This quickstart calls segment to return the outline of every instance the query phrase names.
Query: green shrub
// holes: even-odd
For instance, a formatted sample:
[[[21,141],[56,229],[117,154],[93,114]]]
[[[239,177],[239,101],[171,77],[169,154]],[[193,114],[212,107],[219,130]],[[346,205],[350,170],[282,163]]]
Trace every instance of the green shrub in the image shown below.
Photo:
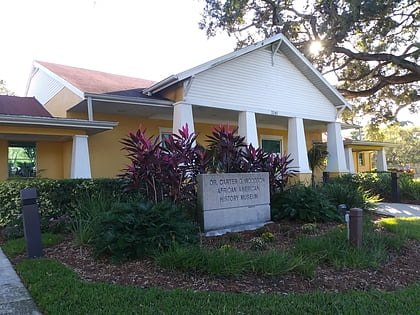
[[[333,180],[323,185],[321,189],[327,199],[336,207],[341,204],[345,204],[348,209],[355,208],[360,208],[364,210],[372,210],[375,206],[375,202],[379,201],[379,196],[372,196],[369,191],[364,191],[359,187],[355,187],[355,185],[349,185],[343,182]]]
[[[11,225],[7,226],[1,230],[1,234],[3,238],[7,240],[11,240],[23,237],[24,236],[23,225],[21,224],[14,224],[16,225]]]
[[[85,193],[81,193],[75,204],[75,208],[72,217],[70,230],[77,245],[89,244],[94,238],[94,229],[100,214],[105,211],[109,210],[111,205],[119,200],[119,196],[108,195],[101,191],[96,194],[92,195]]]
[[[305,257],[309,257],[312,261],[326,262],[337,268],[348,267],[358,268],[373,267],[377,268],[388,259],[389,250],[393,249],[397,249],[401,247],[404,241],[403,237],[374,232],[375,225],[371,224],[368,220],[364,220],[362,242],[362,248],[357,248],[350,245],[347,239],[347,230],[338,228],[332,230],[321,236],[315,237],[311,237],[299,238],[295,245],[295,251],[296,255],[301,255]]]
[[[263,252],[247,251],[241,251],[230,246],[223,246],[219,249],[208,249],[195,246],[186,247],[174,246],[169,250],[157,256],[158,263],[164,268],[189,272],[193,271],[204,272],[216,276],[235,276],[243,274],[280,275],[294,270],[307,276],[311,276],[315,268],[313,264],[306,261],[300,256],[294,256],[285,251],[277,251],[271,250]]]
[[[334,205],[322,194],[321,190],[299,184],[292,187],[285,191],[274,194],[271,199],[271,217],[273,221],[278,221],[282,219],[299,220],[306,222],[319,222],[338,221],[342,220],[341,216]]]
[[[96,255],[110,255],[114,261],[119,262],[151,255],[157,251],[165,250],[174,244],[183,244],[196,243],[198,240],[198,227],[185,215],[185,211],[181,208],[167,202],[154,203],[149,201],[130,200],[132,201],[113,203],[108,210],[100,213],[95,229],[95,237],[93,242]]]
[[[408,179],[407,177],[403,177],[403,178],[400,182],[400,186],[401,196],[403,199],[412,200],[420,200],[420,180],[418,180]]]
[[[391,172],[369,172],[367,173],[347,174],[331,180],[333,183],[342,183],[352,189],[356,188],[372,196],[377,196],[388,201],[391,200],[392,189],[391,184]],[[399,182],[401,194],[402,197],[411,200],[419,200],[420,194],[420,184],[413,179],[413,175],[409,173],[398,173]]]
[[[121,184],[121,180],[115,179],[66,179],[62,180],[40,179],[30,179],[26,180],[13,180],[0,182],[0,229],[9,226],[13,226],[22,227],[22,209],[20,195],[20,190],[31,187],[36,188],[39,196],[38,201],[42,231],[62,232],[57,229],[66,229],[69,225],[64,223],[66,216],[72,216],[78,201],[82,195],[96,195],[100,193],[104,195],[116,197],[119,196],[127,198],[128,194],[122,194]],[[58,225],[57,221],[61,221]]]

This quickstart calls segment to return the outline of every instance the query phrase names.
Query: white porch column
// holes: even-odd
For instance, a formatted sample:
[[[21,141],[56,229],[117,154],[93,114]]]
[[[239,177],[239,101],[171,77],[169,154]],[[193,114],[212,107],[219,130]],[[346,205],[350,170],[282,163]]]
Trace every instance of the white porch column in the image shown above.
[[[88,143],[88,135],[74,135],[73,138],[72,156],[70,178],[91,178],[91,173],[89,152]]]
[[[255,148],[259,147],[258,139],[256,122],[255,113],[246,111],[242,112],[240,112],[238,116],[238,132],[240,136],[245,137],[245,142],[248,144],[252,144]]]
[[[341,126],[339,122],[328,123],[328,130],[327,128],[328,135],[327,146],[328,156],[326,170],[327,172],[338,173],[344,173],[349,171],[346,164],[346,160],[344,152],[344,146],[341,133]]]
[[[380,171],[386,171],[388,170],[387,166],[385,150],[384,149],[377,151],[377,170]]]
[[[354,164],[353,153],[352,148],[344,148],[346,162],[349,173],[354,174],[355,172]]]
[[[174,104],[173,121],[173,126],[172,131],[174,134],[178,134],[178,130],[185,126],[187,123],[188,125],[188,129],[190,134],[194,132],[195,131],[194,126],[194,122],[192,109],[192,105],[187,103],[182,102],[178,102]]]
[[[288,123],[288,152],[293,160],[290,165],[292,167],[298,170],[300,174],[308,173],[312,173],[309,167],[306,143],[303,122],[303,118],[289,118]]]

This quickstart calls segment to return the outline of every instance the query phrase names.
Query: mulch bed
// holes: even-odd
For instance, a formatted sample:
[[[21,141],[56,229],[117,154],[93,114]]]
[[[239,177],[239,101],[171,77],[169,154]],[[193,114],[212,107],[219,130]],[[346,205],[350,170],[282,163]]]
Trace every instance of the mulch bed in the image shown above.
[[[309,278],[293,273],[277,276],[242,275],[235,277],[216,277],[194,272],[187,273],[167,270],[160,267],[150,258],[136,260],[116,265],[111,263],[109,259],[103,258],[94,260],[92,248],[75,246],[71,237],[67,237],[65,241],[55,246],[44,250],[45,257],[57,259],[78,273],[83,280],[109,283],[133,286],[143,288],[156,287],[168,289],[182,288],[199,291],[259,293],[270,293],[283,294],[312,292],[318,290],[325,292],[344,292],[350,290],[363,290],[376,289],[390,291],[412,284],[420,280],[420,271],[418,265],[420,258],[420,240],[410,240],[398,251],[390,253],[388,261],[378,269],[361,269],[345,268],[338,270],[328,265],[322,265],[317,268],[315,277]],[[302,228],[302,224],[291,222],[282,222],[268,225],[275,236],[274,241],[270,244],[270,248],[281,249],[291,248],[296,238],[303,234],[308,235]],[[236,248],[249,249],[253,238],[258,235],[256,231],[245,231],[233,236],[228,234],[214,237],[202,237],[203,246],[217,248],[225,244],[233,244]],[[336,223],[317,224],[316,232],[312,235],[319,235],[336,226]],[[14,264],[26,257],[22,255],[12,260]],[[377,215],[372,219],[378,219],[385,216]]]

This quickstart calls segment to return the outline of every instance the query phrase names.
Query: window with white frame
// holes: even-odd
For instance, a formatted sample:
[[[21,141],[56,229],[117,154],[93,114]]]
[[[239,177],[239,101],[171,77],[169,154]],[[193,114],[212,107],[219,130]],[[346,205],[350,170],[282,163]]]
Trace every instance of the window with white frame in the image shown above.
[[[22,142],[10,141],[8,144],[8,172],[9,178],[20,177],[36,177],[36,143],[32,142]]]
[[[360,152],[359,154],[358,152],[358,165],[361,166],[365,166],[365,156],[364,152]]]
[[[283,137],[281,136],[267,135],[261,135],[260,140],[260,145],[262,149],[266,152],[271,153],[276,153],[282,155],[283,153]]]
[[[159,127],[159,136],[161,143],[162,141],[162,146],[165,147],[165,144],[164,139],[169,137],[172,133],[172,129],[170,128],[165,128],[161,127],[160,129]]]

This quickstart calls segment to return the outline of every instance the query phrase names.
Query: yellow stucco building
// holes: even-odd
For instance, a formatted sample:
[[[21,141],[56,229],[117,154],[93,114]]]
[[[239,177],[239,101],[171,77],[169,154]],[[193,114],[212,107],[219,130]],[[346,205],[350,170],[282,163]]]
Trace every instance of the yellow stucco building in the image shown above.
[[[247,142],[270,151],[292,155],[294,167],[298,169],[302,180],[308,179],[311,173],[308,165],[307,152],[314,142],[322,141],[322,134],[328,133],[327,148],[329,155],[326,171],[336,174],[348,172],[369,170],[369,155],[365,156],[363,165],[358,165],[361,152],[356,147],[343,143],[341,135],[341,123],[337,120],[341,111],[352,108],[345,100],[297,50],[283,35],[279,34],[256,44],[231,53],[158,82],[38,61],[33,62],[33,70],[28,81],[27,98],[2,97],[0,104],[0,179],[4,180],[16,174],[14,169],[19,155],[11,156],[12,148],[35,151],[34,173],[47,178],[66,178],[115,177],[128,163],[119,140],[139,127],[146,128],[148,134],[162,137],[166,134],[175,132],[186,124],[194,131],[199,133],[198,142],[202,143],[215,125],[228,123],[239,128],[238,132]]]

